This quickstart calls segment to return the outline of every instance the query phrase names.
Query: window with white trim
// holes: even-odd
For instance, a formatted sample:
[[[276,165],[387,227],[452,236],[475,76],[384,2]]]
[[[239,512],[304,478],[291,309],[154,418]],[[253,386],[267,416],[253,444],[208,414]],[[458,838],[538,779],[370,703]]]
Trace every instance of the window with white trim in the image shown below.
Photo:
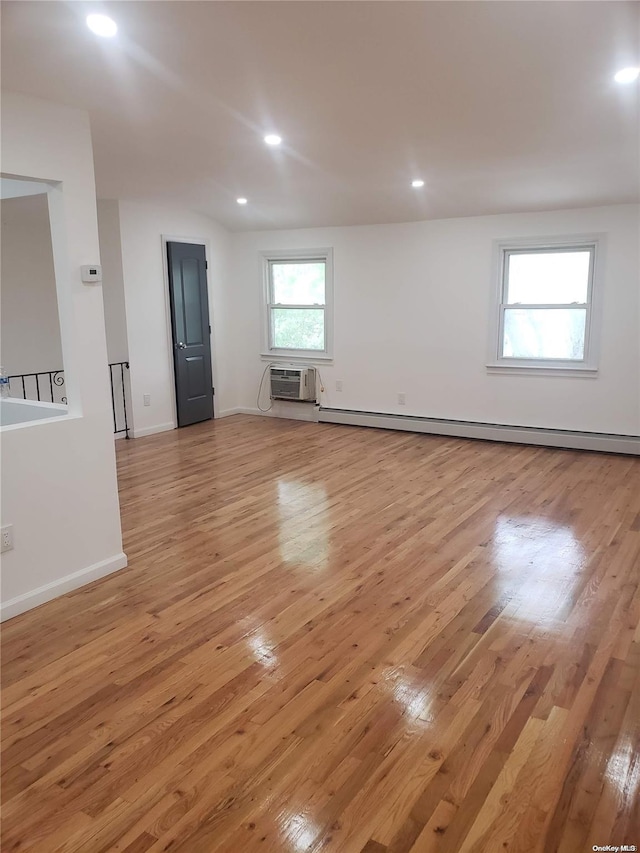
[[[332,258],[331,249],[318,249],[263,253],[266,306],[265,326],[266,355],[281,355],[289,357],[329,358],[331,354]]]
[[[597,240],[553,245],[501,245],[500,272],[501,276],[497,326],[498,330],[497,361],[491,366],[510,367],[538,367],[576,369],[594,369],[594,356],[591,338],[594,283]]]

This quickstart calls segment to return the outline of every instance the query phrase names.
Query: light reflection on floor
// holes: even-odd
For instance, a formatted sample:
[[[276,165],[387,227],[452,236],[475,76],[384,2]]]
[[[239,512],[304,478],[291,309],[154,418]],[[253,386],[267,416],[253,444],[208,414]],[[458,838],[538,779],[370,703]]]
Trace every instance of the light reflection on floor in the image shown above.
[[[306,815],[297,813],[283,817],[281,825],[283,839],[289,842],[288,850],[303,852],[308,850],[314,842],[320,830],[316,825],[314,825]]]
[[[427,725],[433,721],[436,715],[435,694],[430,687],[419,686],[400,678],[396,683],[393,689],[394,699],[401,705],[405,715],[413,721]]]
[[[407,718],[407,722],[415,723],[419,729],[425,729],[434,720],[438,710],[436,702],[437,696],[437,686],[431,679],[425,680],[421,671],[411,668],[407,669],[403,666],[391,666],[383,670],[378,681],[379,688],[391,695],[399,707],[399,712]]]
[[[322,569],[327,566],[329,558],[329,508],[326,488],[322,484],[280,479],[277,483],[277,505],[280,518],[279,531],[279,544],[283,562],[313,569]],[[291,530],[299,531],[304,526],[303,521],[307,522],[306,529],[292,537]]]
[[[606,784],[611,786],[615,789],[616,795],[615,799],[620,801],[637,802],[640,794],[640,762],[634,745],[629,737],[625,737],[617,745],[609,759],[604,778]]]
[[[587,560],[585,549],[575,535],[571,526],[559,524],[543,517],[503,516],[496,519],[495,532],[489,544],[496,569],[497,597],[513,594],[518,618],[536,622],[565,618],[567,606],[581,580],[581,571],[585,568]]]
[[[257,661],[268,667],[273,667],[279,662],[275,650],[276,646],[267,640],[262,632],[258,631],[247,636],[247,642],[253,653]]]

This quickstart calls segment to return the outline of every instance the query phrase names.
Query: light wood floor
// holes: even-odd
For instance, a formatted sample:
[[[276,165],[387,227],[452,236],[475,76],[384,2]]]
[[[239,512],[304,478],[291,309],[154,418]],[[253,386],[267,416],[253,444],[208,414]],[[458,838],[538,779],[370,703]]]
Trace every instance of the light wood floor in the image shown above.
[[[640,589],[640,459],[494,444],[354,428],[240,416],[117,445],[127,570],[11,621],[4,628],[3,851],[171,853],[428,853],[590,851],[593,845],[640,844]]]

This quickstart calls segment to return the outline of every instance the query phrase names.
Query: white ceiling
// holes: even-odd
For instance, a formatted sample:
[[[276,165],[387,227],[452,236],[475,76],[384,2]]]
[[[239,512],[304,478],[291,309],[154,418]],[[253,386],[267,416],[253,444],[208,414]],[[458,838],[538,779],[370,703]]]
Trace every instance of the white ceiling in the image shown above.
[[[92,118],[98,196],[177,203],[205,213],[232,229],[383,223],[482,214],[638,201],[640,181],[639,84],[616,85],[612,75],[621,67],[640,64],[640,4],[631,2],[346,2],[110,2],[11,2],[2,3],[2,87],[88,109]],[[88,30],[83,20],[89,11],[106,11],[118,22],[116,39],[99,39]],[[286,140],[280,150],[266,147],[261,136],[275,130]],[[409,186],[413,177],[423,177],[426,187],[416,191]],[[241,194],[250,200],[244,208],[235,203]]]

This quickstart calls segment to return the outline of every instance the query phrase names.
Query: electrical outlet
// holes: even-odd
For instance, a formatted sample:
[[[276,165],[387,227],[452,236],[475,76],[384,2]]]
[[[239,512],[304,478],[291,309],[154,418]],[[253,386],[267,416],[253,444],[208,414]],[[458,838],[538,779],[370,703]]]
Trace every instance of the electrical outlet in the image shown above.
[[[398,395],[398,404],[404,406],[406,403],[406,394],[403,392],[399,392]]]
[[[144,394],[143,397],[143,403],[145,407],[149,407],[151,404],[151,398],[150,394]]]
[[[0,551],[3,553],[6,551],[13,549],[13,525],[9,524],[1,527],[1,536],[0,541],[1,547]]]
[[[341,380],[337,380],[335,384],[335,388],[337,392],[341,392],[343,389],[343,381]]]

